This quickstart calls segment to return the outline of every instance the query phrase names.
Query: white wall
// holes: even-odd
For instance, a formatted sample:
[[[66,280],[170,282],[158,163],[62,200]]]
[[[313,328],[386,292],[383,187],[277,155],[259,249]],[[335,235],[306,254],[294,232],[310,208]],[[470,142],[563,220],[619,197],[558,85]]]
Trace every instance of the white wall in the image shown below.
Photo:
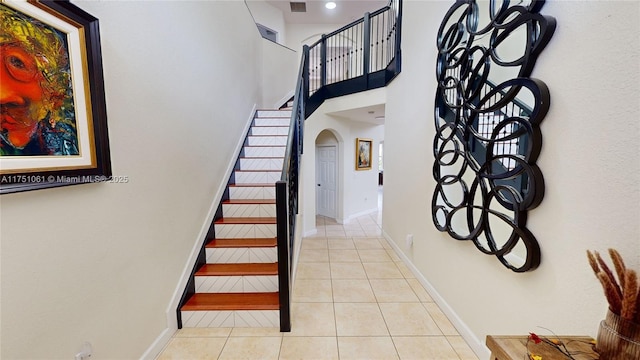
[[[338,141],[338,222],[347,223],[353,218],[361,214],[377,210],[378,173],[376,164],[369,171],[355,171],[355,144],[356,138],[369,138],[373,140],[373,160],[378,159],[378,145],[383,139],[384,126],[365,123],[346,118],[331,115],[332,113],[349,109],[382,104],[385,100],[385,88],[365,92],[327,100],[305,121],[305,131],[304,152],[302,157],[301,176],[304,180],[300,182],[302,194],[303,235],[315,232],[316,210],[315,153],[316,139],[323,130],[330,130]]]
[[[532,75],[546,82],[551,92],[551,108],[541,126],[544,142],[538,163],[544,175],[546,187],[545,198],[539,207],[529,212],[528,226],[541,245],[542,261],[538,269],[530,273],[516,274],[505,268],[493,257],[482,254],[471,243],[456,241],[437,231],[432,223],[430,205],[435,183],[432,176],[434,124],[433,119],[433,103],[435,88],[436,32],[451,2],[405,1],[402,35],[403,71],[387,88],[385,139],[385,186],[383,216],[383,229],[402,251],[441,305],[483,359],[489,355],[483,343],[487,334],[526,334],[531,331],[548,334],[544,327],[558,334],[596,335],[599,321],[604,317],[607,307],[601,289],[586,260],[585,251],[591,248],[605,253],[608,247],[618,248],[631,268],[640,269],[640,126],[637,120],[640,109],[639,26],[640,2],[547,2],[541,13],[556,17],[558,26],[553,38],[538,60]],[[415,235],[413,248],[405,249],[403,241],[408,232]]]
[[[182,273],[191,267],[186,261],[201,238],[212,205],[226,181],[225,173],[255,105],[259,100],[259,63],[260,37],[243,2],[191,1],[169,2],[77,2],[80,7],[100,19],[110,142],[113,173],[131,179],[128,184],[91,184],[5,195],[0,200],[2,282],[0,286],[2,311],[1,338],[3,359],[72,359],[84,341],[92,342],[94,354],[91,359],[138,359],[158,337],[171,335],[171,320],[175,321],[174,292],[181,292]]]
[[[261,107],[266,108],[278,108],[285,103],[294,95],[299,68],[299,56],[295,51],[262,38],[261,44],[262,56],[262,102]]]
[[[256,23],[258,23],[268,28],[277,32],[277,43],[282,44],[286,44],[287,35],[286,30],[286,26],[283,14],[281,10],[269,4],[263,0],[247,0],[246,3]]]

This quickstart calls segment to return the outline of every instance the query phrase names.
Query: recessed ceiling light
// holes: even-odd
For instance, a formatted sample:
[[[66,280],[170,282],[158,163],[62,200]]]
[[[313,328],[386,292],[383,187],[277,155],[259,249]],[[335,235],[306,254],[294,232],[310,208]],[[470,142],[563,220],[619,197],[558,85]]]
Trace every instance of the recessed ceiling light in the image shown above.
[[[336,7],[336,3],[332,1],[325,3],[325,7],[328,9],[334,9]]]

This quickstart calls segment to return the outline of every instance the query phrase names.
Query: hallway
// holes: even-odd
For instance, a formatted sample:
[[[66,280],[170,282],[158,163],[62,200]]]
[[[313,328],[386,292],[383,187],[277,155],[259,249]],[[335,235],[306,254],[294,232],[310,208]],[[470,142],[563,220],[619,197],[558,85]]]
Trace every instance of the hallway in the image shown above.
[[[333,219],[317,217],[317,233],[303,239],[293,293],[292,316],[292,332],[280,333],[278,328],[221,328],[217,329],[191,328],[178,330],[158,359],[274,359],[354,359],[477,360],[477,357],[381,234],[381,213],[377,212],[356,218],[347,224],[338,224]],[[378,199],[381,208],[382,188]]]

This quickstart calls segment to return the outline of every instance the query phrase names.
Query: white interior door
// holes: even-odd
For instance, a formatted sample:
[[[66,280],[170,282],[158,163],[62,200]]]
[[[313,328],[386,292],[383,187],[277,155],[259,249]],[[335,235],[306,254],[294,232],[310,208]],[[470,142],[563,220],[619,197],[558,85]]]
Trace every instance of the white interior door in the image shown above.
[[[327,146],[317,146],[316,151],[316,214],[332,218],[337,218],[337,145],[329,145]]]

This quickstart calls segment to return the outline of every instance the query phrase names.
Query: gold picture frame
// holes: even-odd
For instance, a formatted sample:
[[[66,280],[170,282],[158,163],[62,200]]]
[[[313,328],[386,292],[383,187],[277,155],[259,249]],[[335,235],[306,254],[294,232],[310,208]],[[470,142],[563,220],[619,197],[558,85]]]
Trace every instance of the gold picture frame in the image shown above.
[[[356,137],[355,168],[357,171],[364,170],[372,170],[372,155],[373,139],[357,138]]]

